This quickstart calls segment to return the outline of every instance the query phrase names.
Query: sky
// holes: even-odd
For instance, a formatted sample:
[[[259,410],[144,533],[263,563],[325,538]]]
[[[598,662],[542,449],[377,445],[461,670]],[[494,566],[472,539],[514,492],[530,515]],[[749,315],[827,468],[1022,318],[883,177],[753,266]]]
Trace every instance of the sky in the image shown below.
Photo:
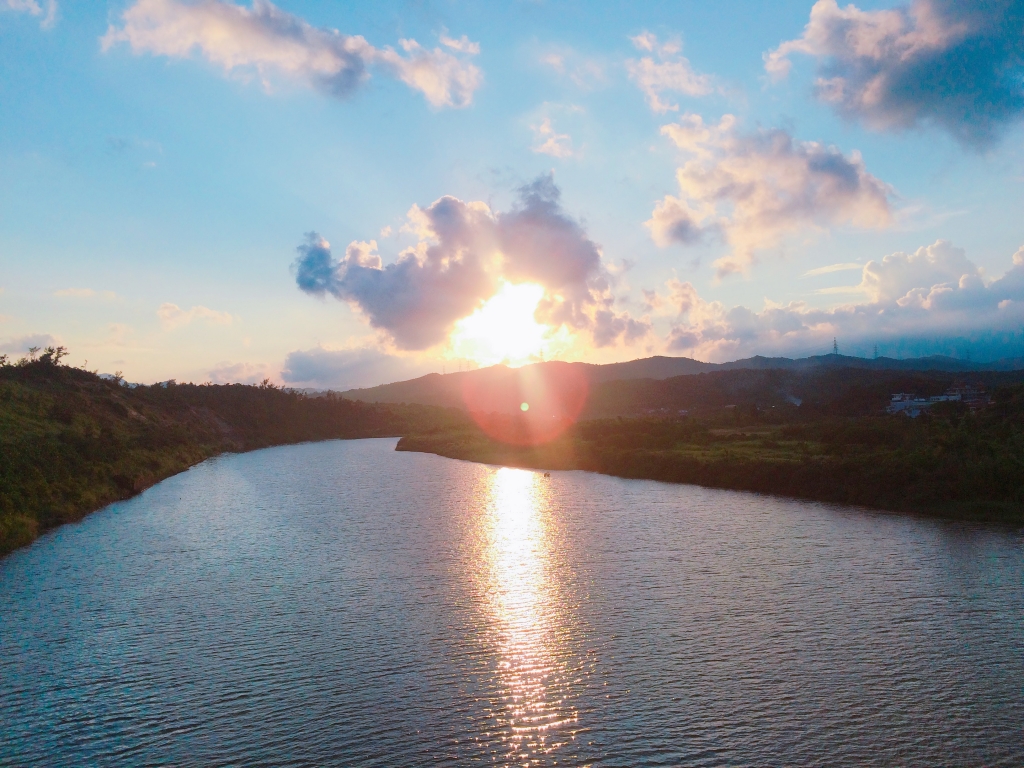
[[[940,354],[983,361],[1024,354],[1024,0],[838,4],[834,2],[558,2],[554,0],[347,3],[310,0],[0,0],[0,352],[15,360],[31,347],[65,345],[72,363],[135,381],[271,382],[298,387],[354,387],[493,364],[558,359],[605,363],[664,353],[722,362],[756,354],[798,356],[829,352],[900,357]]]

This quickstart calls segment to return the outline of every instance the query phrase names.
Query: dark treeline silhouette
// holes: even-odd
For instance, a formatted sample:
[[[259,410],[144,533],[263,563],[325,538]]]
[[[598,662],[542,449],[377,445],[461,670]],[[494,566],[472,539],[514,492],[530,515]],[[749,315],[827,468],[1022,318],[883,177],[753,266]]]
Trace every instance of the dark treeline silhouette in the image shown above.
[[[1024,374],[990,373],[972,379],[973,387],[990,386],[991,405],[973,412],[962,402],[940,402],[915,419],[884,413],[892,392],[911,392],[924,396],[937,395],[958,381],[957,375],[935,372],[812,371],[806,374],[748,370],[694,375],[661,381],[612,382],[596,388],[586,409],[592,415],[617,410],[646,415],[593,418],[578,423],[556,441],[532,447],[515,447],[492,440],[473,424],[402,438],[398,450],[426,451],[450,457],[542,469],[582,469],[631,478],[643,478],[773,494],[961,519],[1024,523]]]
[[[128,386],[118,377],[106,379],[84,370],[60,364],[66,353],[60,348],[52,348],[14,364],[0,357],[0,555],[25,544],[49,528],[72,521],[111,502],[132,495],[162,479],[223,451],[245,451],[268,446],[313,440],[391,436],[426,433],[465,422],[465,415],[439,408],[354,402],[332,395],[309,397],[269,385],[201,385],[168,383],[150,386]]]
[[[831,415],[854,417],[880,415],[893,393],[906,392],[925,397],[941,394],[954,385],[968,385],[991,393],[1002,387],[1024,382],[1024,371],[989,372],[905,371],[884,370],[876,371],[858,368],[832,368],[821,366],[804,370],[752,369],[707,372],[659,380],[643,379],[604,382],[592,388],[583,416],[590,419],[614,416],[643,416],[662,409],[673,412],[684,409],[694,413],[712,413],[728,405],[755,407],[761,411],[786,408],[799,401],[801,409],[786,417],[805,420]]]

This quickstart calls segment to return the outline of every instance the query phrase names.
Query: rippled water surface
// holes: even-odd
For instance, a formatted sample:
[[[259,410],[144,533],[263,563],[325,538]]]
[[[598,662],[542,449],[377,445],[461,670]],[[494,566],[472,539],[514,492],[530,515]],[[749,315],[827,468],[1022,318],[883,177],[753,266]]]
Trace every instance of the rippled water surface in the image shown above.
[[[1020,532],[890,516],[852,509],[574,472],[542,474],[395,452],[393,439],[309,444],[217,458],[44,538],[0,563],[0,763],[16,765],[604,765],[1024,765],[1024,537]]]

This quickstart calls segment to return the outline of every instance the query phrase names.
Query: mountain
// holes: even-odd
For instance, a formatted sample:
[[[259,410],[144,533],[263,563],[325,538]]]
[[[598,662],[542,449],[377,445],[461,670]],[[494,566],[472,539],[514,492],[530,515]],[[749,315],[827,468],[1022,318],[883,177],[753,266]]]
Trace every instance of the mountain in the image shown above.
[[[467,391],[472,390],[474,401],[479,407],[508,412],[542,398],[545,390],[560,387],[566,390],[574,403],[582,381],[591,389],[610,382],[647,380],[661,381],[677,377],[718,371],[755,370],[805,371],[846,368],[885,371],[936,371],[957,373],[1024,370],[1024,358],[1010,358],[988,363],[975,363],[944,356],[934,356],[901,360],[886,358],[869,359],[830,354],[796,359],[759,356],[720,364],[702,362],[690,358],[659,356],[603,365],[554,361],[533,364],[514,369],[501,365],[470,371],[442,375],[435,373],[410,380],[343,392],[343,397],[368,402],[421,404],[448,407],[467,408]],[[494,396],[485,404],[481,399],[483,392]],[[546,407],[560,409],[547,402]]]
[[[940,355],[905,359],[896,359],[885,357],[871,359],[832,354],[797,359],[756,357],[711,366],[716,370],[760,369],[802,370],[822,367],[835,368],[852,368],[874,370],[966,372],[999,371],[1010,371],[1024,369],[1024,358],[1006,358],[992,362],[978,363]]]

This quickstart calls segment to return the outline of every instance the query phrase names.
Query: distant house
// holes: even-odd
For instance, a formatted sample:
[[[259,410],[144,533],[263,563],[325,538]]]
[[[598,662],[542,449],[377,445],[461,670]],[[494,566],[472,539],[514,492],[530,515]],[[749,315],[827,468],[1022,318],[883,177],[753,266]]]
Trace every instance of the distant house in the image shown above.
[[[885,410],[890,414],[903,414],[911,418],[915,418],[930,407],[942,402],[963,402],[972,412],[989,404],[990,400],[988,395],[983,391],[969,385],[954,385],[943,394],[924,398],[908,393],[898,393],[892,395],[890,403]]]
[[[956,385],[948,390],[946,394],[954,397],[962,402],[973,412],[990,404],[991,400],[990,396],[982,390],[970,385]]]
[[[892,396],[890,403],[886,408],[886,412],[892,415],[901,413],[911,418],[916,418],[922,412],[936,403],[945,401],[933,398],[921,398],[916,395],[907,393],[897,393]],[[937,396],[943,399],[944,396]]]

